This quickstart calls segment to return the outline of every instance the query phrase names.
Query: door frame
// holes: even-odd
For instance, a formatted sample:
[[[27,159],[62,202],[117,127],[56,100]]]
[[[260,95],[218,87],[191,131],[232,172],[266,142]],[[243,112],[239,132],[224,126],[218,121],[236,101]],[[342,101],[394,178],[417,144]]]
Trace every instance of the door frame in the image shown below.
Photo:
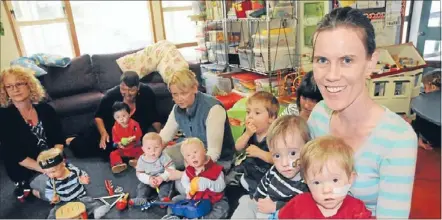
[[[428,27],[428,22],[430,17],[431,7],[433,1],[413,1],[412,14],[410,32],[410,36],[409,40],[414,43],[414,44],[422,56],[424,55],[424,51],[425,41],[430,40],[436,40],[441,41],[441,27]]]

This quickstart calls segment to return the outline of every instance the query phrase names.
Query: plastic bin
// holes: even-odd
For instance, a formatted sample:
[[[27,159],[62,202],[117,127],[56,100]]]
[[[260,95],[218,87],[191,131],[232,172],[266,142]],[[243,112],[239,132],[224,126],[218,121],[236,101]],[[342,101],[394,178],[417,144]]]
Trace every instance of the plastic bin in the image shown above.
[[[238,49],[239,60],[240,62],[240,66],[244,68],[254,68],[254,58],[252,50],[248,49]]]
[[[258,79],[262,79],[267,77],[259,74],[247,72],[245,73],[239,73],[231,76],[233,83],[234,88],[239,91],[245,93],[252,93],[256,91],[255,80]]]
[[[274,29],[270,31],[270,40],[267,33],[267,31],[263,31],[259,34],[256,34],[252,35],[252,37],[254,44],[254,49],[259,48],[267,48],[268,46],[273,47],[279,46],[280,47],[294,47],[295,45],[295,34],[292,28],[285,28],[285,29],[278,30],[280,29]]]
[[[270,54],[271,68],[269,68],[269,62],[268,64],[269,56],[267,48],[261,49],[253,49],[254,55],[254,62],[256,70],[265,72],[270,71],[289,68],[295,68],[295,47],[279,47],[277,48],[270,48]]]
[[[230,79],[221,77],[211,72],[207,72],[202,74],[203,82],[206,89],[206,93],[215,96],[220,94],[216,94],[216,92],[220,90],[221,91],[226,93],[230,93],[232,89],[232,84]]]
[[[257,91],[262,91],[271,92],[270,90],[269,79],[267,78],[263,79],[259,79],[255,80],[256,90]],[[271,83],[272,85],[272,94],[275,96],[279,96],[278,89],[279,83],[277,79],[272,79]]]

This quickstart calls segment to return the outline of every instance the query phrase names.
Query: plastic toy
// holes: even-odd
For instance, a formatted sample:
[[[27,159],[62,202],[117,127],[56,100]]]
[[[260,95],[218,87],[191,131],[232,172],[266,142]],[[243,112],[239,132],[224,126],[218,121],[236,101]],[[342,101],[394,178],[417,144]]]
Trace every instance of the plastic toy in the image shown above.
[[[105,180],[105,187],[108,192],[110,196],[113,196],[114,195],[114,191],[112,181],[110,180]]]
[[[127,192],[123,197],[117,200],[116,204],[116,208],[121,211],[123,211],[125,208],[126,210],[126,208],[128,204],[128,198],[129,194]]]
[[[155,205],[160,205],[167,206],[171,207],[172,211],[172,215],[184,217],[190,219],[199,218],[206,215],[211,211],[212,207],[210,200],[206,199],[202,199],[197,201],[188,199],[184,200],[182,200],[175,203],[173,202],[155,202],[157,201],[147,202],[140,206],[142,211],[146,210],[152,206]]]

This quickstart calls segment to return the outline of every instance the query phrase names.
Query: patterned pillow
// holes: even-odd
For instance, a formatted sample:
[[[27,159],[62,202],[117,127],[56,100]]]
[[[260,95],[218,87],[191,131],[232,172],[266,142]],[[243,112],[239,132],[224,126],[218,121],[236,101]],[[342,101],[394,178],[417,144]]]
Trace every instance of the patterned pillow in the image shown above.
[[[151,73],[151,72],[158,71],[162,77],[164,82],[167,82],[168,76],[175,71],[184,68],[189,68],[188,64],[184,58],[175,46],[175,45],[170,42],[166,41],[160,41],[155,44],[148,46],[144,49],[132,54],[130,54],[120,58],[116,61],[120,68],[123,72],[128,71],[134,71],[138,73],[141,78]]]
[[[41,64],[42,65],[50,67],[62,67],[62,68],[66,67],[71,63],[71,59],[68,57],[63,57],[58,55],[48,54],[39,53],[32,55],[30,58],[35,60],[37,63],[37,65]]]
[[[17,59],[10,62],[10,64],[11,66],[16,65],[33,70],[35,73],[33,74],[37,77],[48,74],[47,73],[47,72],[38,66],[35,62],[35,60],[27,57],[21,57]]]

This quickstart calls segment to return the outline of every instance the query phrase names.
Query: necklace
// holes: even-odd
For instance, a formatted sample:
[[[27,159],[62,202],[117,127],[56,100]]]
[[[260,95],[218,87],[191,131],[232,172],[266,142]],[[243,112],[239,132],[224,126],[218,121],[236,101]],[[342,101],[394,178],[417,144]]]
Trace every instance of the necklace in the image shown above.
[[[33,126],[32,116],[31,115],[34,109],[32,106],[31,107],[28,111],[26,116],[28,117],[25,117],[25,121],[30,125]],[[23,113],[22,115],[24,115]]]

